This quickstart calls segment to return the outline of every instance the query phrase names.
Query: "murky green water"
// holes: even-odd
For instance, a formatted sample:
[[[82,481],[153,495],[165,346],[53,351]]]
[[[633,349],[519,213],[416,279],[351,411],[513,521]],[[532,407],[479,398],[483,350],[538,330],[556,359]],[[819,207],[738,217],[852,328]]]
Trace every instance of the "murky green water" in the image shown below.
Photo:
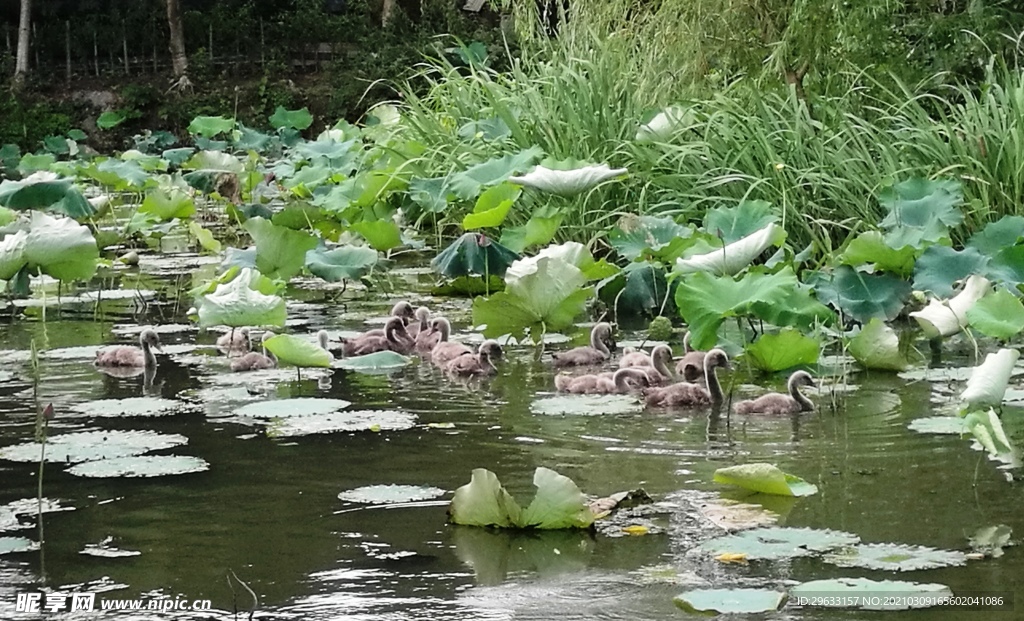
[[[141,429],[186,435],[189,444],[173,452],[208,460],[209,472],[148,479],[88,479],[69,476],[61,465],[47,464],[43,495],[75,510],[44,514],[45,540],[41,552],[0,555],[0,619],[36,617],[14,612],[15,595],[44,587],[68,591],[102,591],[100,598],[166,597],[212,600],[213,612],[163,613],[156,618],[227,618],[230,611],[251,609],[251,596],[225,578],[232,571],[259,596],[257,619],[665,619],[685,616],[671,602],[693,580],[716,586],[780,586],[817,578],[852,576],[945,583],[956,592],[1018,591],[1024,563],[1017,547],[1000,559],[969,562],[968,566],[901,574],[837,568],[815,559],[727,566],[692,554],[695,493],[723,491],[710,480],[716,467],[766,460],[817,485],[821,492],[805,499],[764,498],[783,525],[839,529],[857,534],[866,542],[894,542],[963,550],[975,528],[1002,523],[1024,533],[1020,485],[957,436],[922,435],[906,428],[909,421],[929,414],[956,390],[884,375],[853,375],[844,409],[790,418],[709,418],[707,411],[653,411],[621,416],[547,416],[531,413],[530,403],[552,390],[552,373],[530,348],[510,350],[499,377],[486,382],[456,383],[424,363],[384,377],[342,371],[285,373],[249,386],[236,374],[223,400],[206,399],[229,375],[224,358],[211,346],[217,335],[188,329],[161,335],[171,354],[162,356],[154,386],[144,387],[142,379],[113,379],[97,372],[91,363],[96,345],[131,341],[137,324],[186,324],[187,298],[177,299],[198,267],[187,256],[176,262],[144,261],[141,274],[130,270],[109,278],[107,287],[152,291],[145,305],[130,296],[101,303],[81,299],[49,308],[43,324],[39,308],[6,307],[0,341],[0,447],[32,439],[35,409],[26,350],[33,340],[41,351],[39,401],[57,407],[49,434],[88,430]],[[368,508],[337,499],[340,492],[378,483],[435,486],[450,491],[467,482],[473,467],[495,470],[513,494],[529,498],[534,467],[547,466],[571,477],[588,493],[603,495],[640,486],[668,507],[657,520],[666,533],[623,538],[578,533],[510,534],[447,525],[444,502]],[[246,401],[283,397],[328,397],[348,400],[361,409],[394,409],[417,415],[419,425],[410,431],[345,433],[274,439],[230,415]],[[393,298],[303,289],[300,282],[288,312],[295,333],[364,329],[364,316],[381,317]],[[88,418],[68,412],[76,402],[146,395],[189,401],[197,406],[183,414],[154,418]],[[0,504],[36,496],[36,465],[0,461]],[[832,612],[787,607],[772,618],[964,618],[963,609],[897,613]],[[418,303],[431,277],[420,269],[391,276],[392,296],[411,294]],[[114,547],[142,552],[129,558],[102,558],[79,552],[108,538]],[[466,326],[465,302],[445,300],[430,304]],[[649,568],[668,565],[684,578],[668,580]],[[111,613],[122,619],[154,618],[153,613]],[[0,534],[38,538],[35,528]],[[985,618],[1016,618],[1013,612],[984,612]]]

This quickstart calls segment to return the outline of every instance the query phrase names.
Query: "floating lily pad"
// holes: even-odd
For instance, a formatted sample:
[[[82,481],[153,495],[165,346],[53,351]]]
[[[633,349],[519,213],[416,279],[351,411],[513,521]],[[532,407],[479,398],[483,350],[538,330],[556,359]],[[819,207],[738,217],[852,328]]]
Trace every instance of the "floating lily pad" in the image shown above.
[[[826,556],[823,560],[841,567],[855,567],[869,569],[895,571],[910,571],[962,565],[966,564],[967,558],[963,552],[943,550],[928,547],[898,544],[860,544]]]
[[[370,431],[392,431],[410,429],[416,425],[416,415],[390,410],[365,410],[338,412],[316,416],[291,416],[275,422],[267,432],[270,437],[292,437],[324,433]]]
[[[786,593],[772,590],[760,589],[741,589],[704,589],[685,592],[675,597],[673,601],[679,608],[692,613],[712,613],[727,614],[760,613],[774,611],[778,609],[786,597]]]
[[[339,399],[317,398],[294,398],[265,401],[246,405],[236,410],[235,415],[240,416],[261,419],[269,419],[314,416],[324,415],[336,412],[351,405],[351,402]]]
[[[699,507],[699,511],[702,516],[724,530],[730,532],[773,525],[777,522],[779,515],[757,504],[744,503],[722,498],[702,503]]]
[[[446,490],[434,487],[407,485],[372,485],[345,491],[337,495],[339,499],[347,502],[367,504],[391,504],[429,500],[447,494]]]
[[[88,416],[101,417],[161,416],[173,414],[181,411],[183,403],[167,399],[147,397],[134,397],[123,399],[105,399],[72,405],[71,410]]]
[[[643,410],[643,406],[636,398],[625,395],[580,395],[572,394],[538,399],[531,404],[531,411],[536,414],[549,415],[574,415],[585,416],[630,414],[639,412]]]
[[[913,420],[908,426],[909,429],[922,433],[961,435],[968,433],[967,426],[963,418],[956,416],[936,416],[934,417],[924,417]]]
[[[28,552],[38,550],[39,546],[38,543],[23,537],[0,537],[0,555],[11,553]]]
[[[786,496],[804,496],[811,495],[817,492],[817,487],[796,476],[785,473],[772,464],[756,463],[716,469],[713,478],[714,482],[735,485],[757,492]]]
[[[47,439],[45,454],[47,463],[73,463],[101,459],[111,459],[139,455],[150,451],[166,449],[187,444],[188,440],[185,436],[174,434],[164,434],[151,431],[93,431],[64,434],[53,436]],[[21,462],[38,462],[41,452],[41,444],[34,442],[6,447],[0,450],[0,459]]]
[[[68,473],[78,476],[94,478],[133,477],[152,477],[182,474],[205,471],[209,469],[209,463],[197,457],[169,455],[171,456],[138,456],[103,459],[85,462],[68,469]]]
[[[79,554],[99,557],[104,558],[117,558],[137,556],[141,555],[141,551],[119,549],[110,545],[113,538],[109,537],[98,544],[86,544],[85,548],[79,551]]]
[[[1010,538],[1012,533],[1011,527],[1004,524],[984,527],[978,529],[973,536],[968,539],[972,550],[993,558],[997,558],[1003,556],[1003,548],[1014,545]]]
[[[774,560],[807,556],[845,546],[850,546],[859,543],[859,537],[853,534],[840,531],[803,528],[768,527],[744,531],[740,533],[712,539],[703,543],[700,548],[715,556],[722,554],[745,554],[748,560]]]
[[[790,597],[804,599],[811,602],[809,606],[836,608],[850,608],[868,610],[903,610],[913,608],[925,608],[942,604],[942,598],[953,596],[950,589],[945,585],[934,583],[921,583],[902,581],[877,581],[864,578],[840,578],[828,580],[816,580],[797,585],[790,590]],[[899,597],[886,597],[887,593],[892,596],[898,593]]]
[[[392,351],[381,351],[365,355],[345,358],[337,362],[334,366],[341,368],[370,374],[387,373],[406,366],[412,362],[411,358]]]

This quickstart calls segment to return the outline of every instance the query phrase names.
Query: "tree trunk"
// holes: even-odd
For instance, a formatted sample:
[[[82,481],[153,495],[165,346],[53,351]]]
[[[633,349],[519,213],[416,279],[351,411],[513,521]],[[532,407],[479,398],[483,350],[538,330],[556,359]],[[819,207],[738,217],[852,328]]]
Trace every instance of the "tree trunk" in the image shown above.
[[[183,24],[178,0],[167,0],[167,10],[169,29],[170,33],[169,44],[172,62],[174,76],[179,79],[186,75],[188,64],[184,40]]]
[[[15,81],[19,83],[24,81],[24,79],[29,70],[30,34],[31,22],[31,0],[21,0],[20,5],[20,17],[16,60]]]
[[[395,0],[383,0],[382,15],[381,19],[382,27],[385,28],[387,27],[392,15],[394,8]]]

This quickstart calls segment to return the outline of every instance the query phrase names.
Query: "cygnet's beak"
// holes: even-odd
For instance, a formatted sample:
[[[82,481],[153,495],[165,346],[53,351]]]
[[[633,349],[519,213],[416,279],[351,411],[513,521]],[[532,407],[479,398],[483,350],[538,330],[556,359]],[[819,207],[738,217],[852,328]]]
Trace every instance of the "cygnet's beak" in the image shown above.
[[[161,353],[165,353],[161,343],[158,341],[153,345],[154,349],[155,349]]]
[[[812,378],[809,378],[808,381],[808,385],[812,387],[817,387],[818,385],[816,381]]]

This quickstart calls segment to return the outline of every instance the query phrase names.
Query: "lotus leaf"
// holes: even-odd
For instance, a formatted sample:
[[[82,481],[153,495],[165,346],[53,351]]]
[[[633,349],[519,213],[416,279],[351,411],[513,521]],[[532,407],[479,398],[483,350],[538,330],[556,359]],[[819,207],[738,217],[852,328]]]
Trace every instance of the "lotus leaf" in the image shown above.
[[[530,407],[531,411],[536,414],[557,416],[566,415],[593,416],[627,414],[637,413],[643,410],[643,405],[634,398],[626,395],[586,395],[569,394],[559,396],[542,398],[533,402]]]
[[[208,150],[204,150],[195,154],[183,167],[204,172],[210,171],[229,172],[241,175],[245,172],[245,165],[236,157],[230,154],[219,151]]]
[[[44,273],[58,280],[69,281],[80,279],[87,280],[95,274],[99,257],[98,247],[90,229],[69,218],[54,218],[41,212],[32,212],[30,230],[25,240],[24,257],[31,266],[36,266]]]
[[[601,288],[602,297],[606,297],[614,292],[615,296],[613,302],[617,313],[622,312],[640,314],[657,314],[663,307],[669,297],[669,286],[664,268],[658,265],[645,261],[630,263],[608,284]]]
[[[301,367],[330,367],[333,360],[333,356],[317,344],[303,338],[288,334],[279,334],[263,342],[264,346],[282,362]]]
[[[884,239],[882,233],[875,231],[867,231],[861,233],[848,244],[845,250],[839,258],[842,263],[854,267],[859,267],[865,265],[873,265],[876,270],[882,270],[900,277],[908,277],[914,272],[916,252],[913,247],[907,246],[897,249],[890,247]]]
[[[931,181],[919,178],[913,178],[901,182],[879,193],[878,202],[890,212],[879,225],[887,230],[886,241],[891,248],[902,248],[906,246],[918,248],[947,239],[949,227],[959,225],[964,216],[958,207],[963,201],[960,182],[952,180]]]
[[[670,260],[675,258],[681,250],[683,241],[691,237],[693,233],[692,229],[676,223],[673,219],[628,214],[621,217],[615,228],[608,233],[608,242],[620,255],[629,260],[634,260],[642,256],[651,255],[663,260]]]
[[[209,464],[204,460],[197,457],[169,455],[171,456],[134,456],[103,459],[81,463],[68,469],[68,473],[77,476],[93,478],[134,477],[152,477],[183,474],[205,471],[209,469]]]
[[[26,265],[25,252],[25,247],[28,236],[28,231],[20,230],[5,236],[0,242],[0,280],[6,281],[11,279]]]
[[[505,122],[499,117],[490,117],[492,118],[469,122],[459,127],[458,132],[459,137],[467,140],[478,139],[482,139],[488,141],[500,140],[511,135],[511,130]]]
[[[449,510],[450,519],[453,523],[474,526],[495,526],[505,528],[534,528],[544,530],[570,528],[588,528],[594,519],[584,496],[571,480],[547,468],[540,467],[535,470],[533,481],[538,490],[528,509],[523,510],[501,485],[494,473],[483,469],[474,469],[470,483],[457,489]]]
[[[1024,330],[1024,306],[1018,298],[1003,288],[996,292],[982,298],[967,310],[966,317],[972,327],[987,336],[1005,341]]]
[[[290,398],[286,399],[269,400],[248,404],[236,410],[235,414],[239,417],[245,417],[259,419],[273,419],[295,417],[311,417],[315,418],[336,412],[350,406],[351,402],[339,399],[317,398]]]
[[[984,362],[979,366],[973,369],[965,389],[960,396],[961,401],[969,407],[974,408],[990,405],[997,406],[1001,404],[1013,369],[1020,356],[1019,350],[1003,348],[997,352],[988,354]]]
[[[121,124],[127,117],[121,111],[115,110],[107,110],[100,114],[97,119],[96,122],[97,127],[103,130],[111,129]]]
[[[50,209],[62,212],[74,218],[82,218],[95,214],[95,209],[72,184],[70,180],[57,180],[53,174],[46,177],[37,177],[33,176],[17,181],[5,180],[0,183],[0,206],[20,211],[32,209]]]
[[[283,326],[286,318],[286,310],[283,298],[257,290],[267,280],[257,271],[251,268],[243,268],[233,280],[216,284],[214,291],[205,295],[199,300],[198,309],[200,326],[224,325],[237,327],[257,325]]]
[[[807,331],[812,330],[822,325],[831,325],[835,323],[837,318],[834,311],[820,302],[814,297],[812,289],[808,286],[798,282],[795,287],[787,288],[786,296],[776,303],[754,302],[751,307],[753,314],[764,321],[780,327],[792,327]]]
[[[882,274],[869,274],[844,265],[836,268],[830,278],[819,272],[806,280],[814,287],[819,299],[824,303],[831,304],[860,322],[868,322],[873,316],[889,320],[895,318],[902,309],[911,289],[909,283],[890,275]]]
[[[71,406],[71,410],[88,416],[105,417],[160,416],[174,414],[182,411],[182,402],[167,399],[146,397],[133,397],[122,399],[104,399],[93,401],[88,401]]]
[[[315,416],[293,416],[275,421],[267,432],[271,437],[292,437],[326,433],[372,431],[398,431],[414,428],[417,416],[408,413],[388,410],[366,410],[364,411],[344,411]]]
[[[235,120],[225,118],[221,116],[196,116],[188,127],[189,134],[199,135],[207,138],[211,138],[219,134],[230,132],[235,128]]]
[[[941,550],[928,547],[896,544],[859,544],[825,556],[824,561],[843,567],[855,567],[874,570],[897,571],[910,571],[962,565],[966,564],[966,557],[962,552]]]
[[[110,158],[86,169],[86,173],[101,184],[121,191],[130,189],[137,190],[142,188],[151,178],[150,174],[136,161],[126,161]]]
[[[166,449],[186,444],[188,440],[185,436],[174,434],[164,434],[151,431],[122,431],[110,430],[70,433],[51,436],[47,438],[45,453],[46,461],[50,463],[75,463],[99,459],[106,459],[139,455],[151,451]],[[0,448],[0,458],[17,462],[39,462],[42,447],[39,443],[32,442]]]
[[[503,488],[494,472],[481,468],[473,469],[470,483],[461,487],[456,490],[449,509],[449,516],[452,523],[473,526],[492,526],[502,528],[516,527],[520,522],[522,510],[511,495]]]
[[[914,289],[922,291],[927,291],[938,297],[944,298],[953,297],[955,283],[972,275],[986,272],[989,262],[989,258],[981,254],[974,248],[966,248],[962,252],[943,245],[929,246],[917,261],[914,271]]]
[[[506,182],[491,187],[481,193],[476,202],[473,212],[465,217],[463,221],[463,228],[467,230],[498,227],[503,223],[509,211],[522,192],[521,188],[511,183]]]
[[[220,253],[222,247],[220,241],[215,239],[212,232],[198,224],[199,223],[194,221],[189,223],[189,231],[191,235],[195,237],[197,241],[203,249],[215,254]]]
[[[717,469],[714,474],[713,480],[718,483],[736,485],[757,492],[786,496],[804,496],[811,495],[817,492],[817,487],[796,476],[785,473],[774,465],[763,463],[752,463]]]
[[[514,252],[520,252],[532,246],[548,244],[553,238],[564,217],[562,213],[556,209],[546,206],[537,209],[526,223],[517,227],[507,227],[503,229],[500,240],[502,244]]]
[[[988,223],[982,230],[975,233],[966,244],[967,248],[975,249],[981,254],[991,256],[1008,247],[1015,246],[1024,234],[1024,216],[1014,215],[1008,215],[995,222]]]
[[[426,501],[447,494],[446,490],[434,487],[407,485],[372,485],[345,491],[338,494],[338,498],[346,502],[377,505],[392,504]]]
[[[279,129],[283,127],[304,130],[312,125],[313,118],[308,109],[304,108],[297,110],[287,110],[282,106],[278,106],[275,110],[274,114],[270,116],[269,121],[272,127]]]
[[[508,267],[519,257],[516,253],[482,234],[470,232],[463,235],[436,256],[431,262],[432,269],[449,278],[471,275],[491,275],[504,276]]]
[[[749,530],[705,541],[699,548],[714,556],[727,553],[744,554],[748,560],[775,560],[808,556],[846,546],[857,544],[860,540],[856,535],[840,531],[799,528],[767,527]]]
[[[0,537],[0,555],[5,554],[27,552],[34,551],[39,549],[38,543],[23,537]]]
[[[508,179],[514,183],[546,192],[562,196],[573,196],[587,191],[606,181],[627,174],[627,168],[613,169],[606,164],[584,166],[571,170],[560,170],[548,168],[544,166],[537,166],[527,174],[520,176],[513,176]]]
[[[401,231],[395,221],[389,220],[364,221],[353,224],[350,228],[361,235],[374,249],[384,252],[403,245]]]
[[[307,233],[275,225],[271,222],[259,217],[248,219],[242,226],[250,233],[256,245],[256,267],[268,277],[288,279],[300,272],[306,261],[306,253],[317,246],[318,240]]]
[[[508,180],[513,174],[526,170],[542,154],[542,150],[535,146],[515,154],[510,154],[475,165],[462,172],[450,176],[450,190],[463,200],[470,200],[476,198],[484,188]]]
[[[991,291],[991,285],[986,278],[973,274],[967,281],[963,291],[952,299],[943,301],[932,299],[924,309],[909,313],[910,317],[914,318],[928,338],[946,337],[956,334],[965,328],[969,322],[968,312],[976,303]]]
[[[305,257],[306,267],[311,273],[329,282],[336,282],[344,280],[356,280],[360,279],[370,272],[378,260],[378,252],[372,248],[356,246],[346,246],[338,247],[328,250],[325,246],[321,246],[307,252]]]
[[[704,218],[704,229],[708,234],[716,236],[727,244],[738,241],[763,229],[778,220],[772,212],[772,205],[766,201],[754,200],[744,200],[737,205],[729,207],[720,207],[707,211]]]
[[[1001,421],[993,408],[985,411],[978,411],[967,414],[964,419],[964,424],[967,429],[992,459],[1005,463],[1013,467],[1021,467],[1021,455],[1019,450],[1008,438]]]
[[[908,426],[909,429],[922,433],[958,435],[963,435],[969,432],[964,418],[957,416],[934,416],[914,419]]]
[[[778,610],[786,598],[786,593],[772,590],[760,589],[734,588],[736,589],[703,589],[688,591],[676,596],[673,601],[680,608],[690,613],[705,614],[709,613],[728,614],[748,614],[772,612]]]
[[[739,240],[707,253],[676,259],[676,272],[683,274],[702,271],[722,275],[734,275],[746,268],[768,247],[781,245],[786,237],[785,230],[779,225],[772,223],[763,228]]]
[[[188,193],[176,187],[166,189],[162,188],[156,188],[150,191],[139,208],[139,213],[151,213],[163,221],[168,221],[176,218],[183,219],[192,215],[195,211],[194,201]]]
[[[799,366],[811,365],[817,362],[820,352],[821,345],[818,340],[804,335],[795,330],[786,329],[776,334],[764,334],[753,343],[747,346],[745,352],[746,357],[755,368],[767,372],[776,372]]]
[[[382,351],[369,354],[341,359],[336,365],[341,368],[371,374],[388,373],[407,366],[412,362],[410,358],[392,351]]]
[[[409,198],[419,205],[425,210],[432,213],[440,213],[446,210],[450,202],[456,198],[455,194],[450,191],[448,178],[444,177],[437,178],[417,178],[412,180],[409,185]]]
[[[655,114],[650,120],[640,126],[636,135],[636,141],[665,141],[671,138],[674,132],[684,128],[693,123],[692,113],[686,108],[679,106],[670,106]]]
[[[988,526],[979,528],[972,537],[969,538],[969,544],[974,551],[982,553],[993,558],[1000,558],[1003,554],[1003,548],[1014,545],[1010,538],[1012,533],[1011,527],[1004,524],[993,526]]]
[[[904,371],[909,367],[909,363],[899,347],[899,339],[894,330],[878,317],[871,319],[849,343],[848,351],[862,366],[868,369],[875,369],[895,371]]]
[[[945,599],[953,595],[948,586],[935,583],[921,583],[902,581],[878,581],[865,578],[839,578],[826,580],[816,580],[800,584],[790,589],[790,596],[810,602],[812,606],[835,608],[849,608],[867,610],[902,610],[914,608],[925,608],[944,604]],[[897,596],[887,597],[887,593]]]

